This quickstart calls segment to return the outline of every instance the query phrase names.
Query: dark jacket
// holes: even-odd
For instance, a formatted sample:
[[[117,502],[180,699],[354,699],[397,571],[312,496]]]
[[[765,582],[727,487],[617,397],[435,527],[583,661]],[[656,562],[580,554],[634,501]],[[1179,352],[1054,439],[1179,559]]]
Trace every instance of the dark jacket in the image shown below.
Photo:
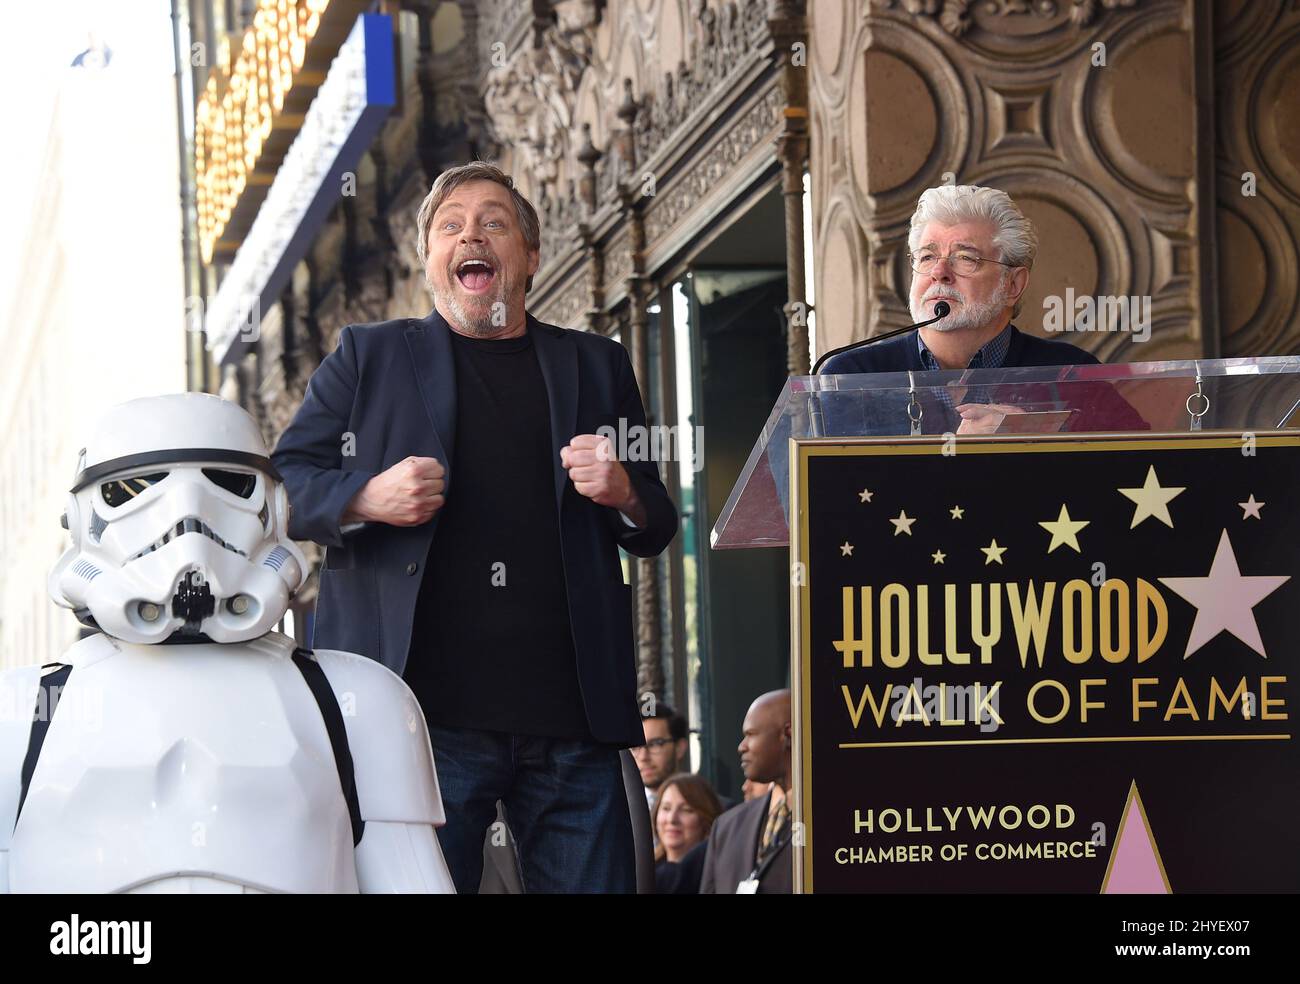
[[[661,895],[693,895],[699,893],[704,861],[706,856],[708,844],[707,840],[696,845],[678,862],[670,862],[665,858],[656,862],[654,868],[654,893]]]
[[[1073,411],[1062,430],[1068,432],[1118,432],[1150,430],[1149,425],[1111,382],[1074,379],[1060,382],[1004,383],[976,387],[980,394],[979,402],[1010,404],[1038,410],[1065,409]],[[890,372],[926,372],[915,331],[831,357],[821,369],[821,375]],[[1069,343],[1030,336],[1011,325],[1011,340],[1002,368],[1099,365],[1097,357]],[[906,433],[906,392],[902,388],[894,394],[876,394],[871,419],[851,419],[843,413],[831,425],[830,434]],[[962,419],[953,408],[935,400],[930,392],[922,391],[918,401],[922,408],[923,432],[931,435],[957,429]],[[888,426],[888,410],[893,410],[892,429]],[[928,385],[918,378],[917,387]]]
[[[878,372],[926,371],[926,367],[922,360],[915,331],[831,357],[821,370],[821,375]],[[1012,325],[1010,343],[1002,368],[1019,367],[1098,364],[1099,360],[1088,352],[1064,341],[1044,339],[1022,332]]]
[[[271,457],[283,476],[292,508],[289,535],[328,547],[322,571],[313,645],[370,655],[400,675],[406,664],[416,606],[428,553],[440,516],[416,528],[373,523],[344,534],[339,521],[348,503],[368,480],[408,456],[434,457],[446,466],[446,496],[456,495],[456,382],[449,326],[436,310],[423,320],[405,319],[343,328],[337,349],[314,372],[301,407]],[[601,426],[633,428],[646,425],[641,397],[626,350],[613,339],[541,323],[530,315],[527,320],[549,399],[556,499],[578,675],[590,728],[596,740],[626,747],[644,742],[635,694],[631,590],[623,582],[618,546],[636,556],[653,557],[665,548],[677,530],[677,513],[661,481],[655,461],[623,462],[648,515],[644,529],[629,527],[618,512],[565,489],[570,483],[559,453],[576,434],[596,433]]]
[[[735,894],[738,884],[749,877],[754,868],[759,842],[766,824],[771,796],[771,792],[766,796],[745,802],[720,815],[711,828],[700,886],[700,894]],[[793,885],[793,857],[789,841],[788,824],[782,845],[759,879],[758,894],[791,894]]]

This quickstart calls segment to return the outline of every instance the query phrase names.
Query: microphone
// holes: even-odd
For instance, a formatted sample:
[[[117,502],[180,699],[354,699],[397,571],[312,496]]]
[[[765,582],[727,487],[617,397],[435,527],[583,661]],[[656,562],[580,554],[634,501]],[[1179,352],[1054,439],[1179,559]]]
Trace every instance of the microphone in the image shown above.
[[[940,299],[934,306],[935,316],[928,320],[897,329],[837,348],[826,353],[819,358],[813,368],[811,374],[815,376],[819,374],[821,366],[832,357],[852,350],[879,342],[934,323],[948,316],[951,312],[951,307],[946,301]]]

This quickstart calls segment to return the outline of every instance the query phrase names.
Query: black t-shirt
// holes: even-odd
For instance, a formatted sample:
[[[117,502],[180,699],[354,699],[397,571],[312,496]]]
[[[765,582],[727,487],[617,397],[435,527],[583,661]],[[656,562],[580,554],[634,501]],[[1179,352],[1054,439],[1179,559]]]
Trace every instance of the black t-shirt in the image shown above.
[[[489,340],[473,339],[452,332],[457,394],[454,471],[429,554],[417,605],[405,677],[431,724],[540,736],[591,739],[578,679],[563,566],[554,477],[549,400],[531,337]]]

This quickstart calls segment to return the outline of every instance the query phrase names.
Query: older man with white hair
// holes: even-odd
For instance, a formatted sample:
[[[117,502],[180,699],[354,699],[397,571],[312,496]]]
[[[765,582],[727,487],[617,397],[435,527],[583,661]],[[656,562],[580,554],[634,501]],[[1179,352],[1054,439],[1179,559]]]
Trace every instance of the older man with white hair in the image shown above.
[[[1019,314],[1039,243],[1031,222],[1005,192],[990,187],[946,185],[925,190],[912,217],[909,238],[909,257],[913,275],[909,295],[910,314],[917,323],[935,318],[937,302],[946,301],[951,313],[934,323],[876,344],[867,344],[830,356],[821,372],[835,374],[1095,364],[1099,361],[1090,353],[1062,341],[1043,339],[1016,329],[1011,319]],[[957,406],[962,432],[996,429],[1005,415],[1024,408],[990,401],[986,392],[983,400]],[[1104,394],[1090,392],[1088,402],[1106,410],[1106,423],[1129,429],[1144,426],[1131,407]],[[1094,414],[1072,415],[1080,425]]]
[[[934,318],[936,302],[946,300],[952,312],[936,323],[896,338],[846,352],[829,360],[822,372],[838,373],[1083,364],[1097,363],[1096,357],[1068,343],[1041,339],[1018,330],[1011,322],[1019,313],[1039,244],[1031,222],[1003,190],[972,185],[946,185],[925,190],[911,219],[908,246],[913,275],[909,295],[911,317],[918,323]]]

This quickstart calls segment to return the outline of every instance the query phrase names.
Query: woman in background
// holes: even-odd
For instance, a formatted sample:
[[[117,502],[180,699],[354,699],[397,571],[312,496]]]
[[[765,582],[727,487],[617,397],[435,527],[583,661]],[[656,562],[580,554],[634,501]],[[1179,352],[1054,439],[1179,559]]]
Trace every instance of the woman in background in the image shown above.
[[[658,841],[656,852],[655,878],[656,894],[698,894],[708,836],[714,820],[722,811],[720,800],[708,781],[699,775],[688,773],[678,773],[668,778],[659,790],[653,819]]]

